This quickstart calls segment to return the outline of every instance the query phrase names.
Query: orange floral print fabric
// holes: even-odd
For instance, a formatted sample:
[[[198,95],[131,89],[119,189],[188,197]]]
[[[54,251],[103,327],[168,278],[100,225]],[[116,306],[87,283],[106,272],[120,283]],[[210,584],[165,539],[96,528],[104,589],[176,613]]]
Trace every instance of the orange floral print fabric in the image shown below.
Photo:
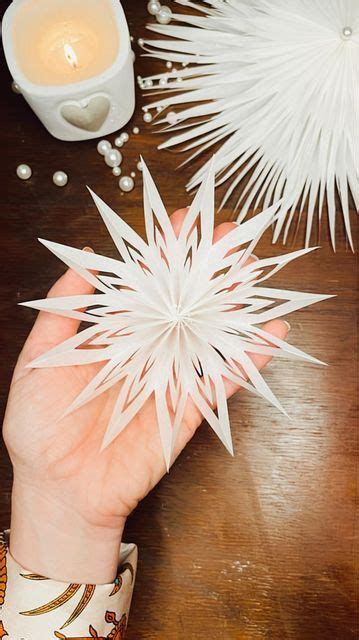
[[[0,639],[9,637],[13,640],[39,640],[39,638],[56,638],[64,640],[91,640],[95,638],[102,640],[124,640],[128,617],[132,596],[137,565],[137,549],[135,545],[122,545],[118,575],[113,584],[103,585],[89,585],[65,584],[29,572],[20,567],[10,555],[7,545],[0,538]]]

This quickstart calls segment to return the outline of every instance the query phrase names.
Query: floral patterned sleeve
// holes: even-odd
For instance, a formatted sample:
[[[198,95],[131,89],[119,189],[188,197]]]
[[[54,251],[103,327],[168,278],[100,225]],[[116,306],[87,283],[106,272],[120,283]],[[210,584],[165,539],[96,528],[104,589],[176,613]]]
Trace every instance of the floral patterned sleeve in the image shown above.
[[[65,584],[29,572],[17,564],[8,551],[7,534],[0,538],[0,639],[13,640],[49,640],[53,638],[73,640],[92,640],[93,638],[119,640],[124,638],[131,601],[137,564],[137,547],[132,544],[121,546],[119,569],[114,583],[105,585],[75,584]]]

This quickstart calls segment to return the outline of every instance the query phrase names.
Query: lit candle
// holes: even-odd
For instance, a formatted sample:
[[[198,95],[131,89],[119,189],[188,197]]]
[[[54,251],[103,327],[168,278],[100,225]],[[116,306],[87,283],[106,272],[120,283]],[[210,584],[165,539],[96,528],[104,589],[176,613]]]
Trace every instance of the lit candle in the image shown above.
[[[3,42],[8,65],[15,82],[19,85],[25,98],[46,127],[54,136],[64,140],[81,140],[107,135],[125,125],[132,115],[134,108],[134,84],[133,61],[127,22],[119,0],[14,0],[6,12],[3,21]]]

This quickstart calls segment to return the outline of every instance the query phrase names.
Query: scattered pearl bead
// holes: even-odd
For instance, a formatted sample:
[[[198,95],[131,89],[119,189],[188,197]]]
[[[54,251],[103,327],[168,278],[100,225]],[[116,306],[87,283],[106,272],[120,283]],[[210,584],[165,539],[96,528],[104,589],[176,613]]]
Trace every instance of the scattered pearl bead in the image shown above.
[[[136,174],[133,170],[130,175],[131,175],[132,178],[135,178],[136,176]]]
[[[168,113],[166,117],[167,122],[171,125],[176,124],[178,120],[178,115],[173,111],[172,111]]]
[[[126,132],[124,132],[120,134],[120,138],[124,144],[125,143],[128,142],[129,138],[129,134]]]
[[[167,77],[163,77],[159,79],[159,84],[162,88],[162,86],[166,86],[168,82]]]
[[[129,192],[133,190],[134,186],[134,181],[132,177],[128,176],[122,176],[119,182],[119,185],[120,189],[124,192]]]
[[[97,148],[97,150],[99,154],[104,156],[110,151],[112,147],[110,142],[107,140],[102,140],[98,143]]]
[[[22,92],[20,86],[14,81],[13,80],[11,87],[12,87],[12,91],[16,94],[21,94]]]
[[[187,67],[188,66],[188,62],[182,62],[182,67]]]
[[[122,161],[122,154],[116,149],[111,149],[105,156],[104,158],[107,165],[112,168],[120,165]]]
[[[140,160],[137,164],[137,169],[142,172],[143,168],[142,166],[142,162]]]
[[[139,38],[137,42],[138,42],[138,45],[142,47],[144,44],[144,40],[143,38]]]
[[[115,177],[119,177],[121,175],[122,171],[120,167],[118,166],[116,166],[112,169],[112,173]]]
[[[16,172],[18,177],[22,180],[28,180],[32,175],[32,170],[30,166],[25,164],[21,164],[17,167]]]
[[[145,79],[147,80],[144,80],[143,84],[144,88],[148,88],[153,86],[153,80],[149,78]]]
[[[149,112],[145,112],[143,116],[143,120],[147,123],[153,122],[152,121],[153,117],[151,113]]]
[[[160,11],[161,7],[161,5],[159,1],[157,0],[151,0],[148,2],[147,9],[150,15],[155,15]]]
[[[134,40],[134,36],[132,34],[130,37],[131,42],[135,41]]]
[[[118,147],[123,147],[124,143],[120,136],[115,139],[115,146]]]
[[[173,63],[171,61],[167,61],[166,64],[167,69],[172,69],[173,65]]]
[[[140,132],[139,126],[138,128],[137,126],[133,128],[133,134],[138,135]]]
[[[53,182],[56,186],[61,187],[63,187],[67,185],[68,181],[68,177],[66,173],[62,171],[56,171],[53,175]]]
[[[162,6],[160,10],[156,15],[156,20],[161,24],[165,25],[170,23],[172,18],[172,11],[169,7],[165,6]]]
[[[176,82],[179,83],[183,82],[183,78],[181,77],[177,77]]]
[[[345,26],[342,30],[342,35],[344,39],[347,39],[351,37],[353,32],[352,28],[348,26]]]

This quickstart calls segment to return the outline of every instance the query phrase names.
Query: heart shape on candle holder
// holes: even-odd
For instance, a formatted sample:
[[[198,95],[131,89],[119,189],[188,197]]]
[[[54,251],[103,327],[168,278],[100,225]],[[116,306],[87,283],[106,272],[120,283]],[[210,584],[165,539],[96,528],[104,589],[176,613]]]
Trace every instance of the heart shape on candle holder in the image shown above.
[[[69,101],[63,104],[61,108],[61,115],[67,122],[78,128],[89,131],[98,131],[104,123],[110,111],[110,102],[108,98],[104,96],[96,96],[80,101]]]

